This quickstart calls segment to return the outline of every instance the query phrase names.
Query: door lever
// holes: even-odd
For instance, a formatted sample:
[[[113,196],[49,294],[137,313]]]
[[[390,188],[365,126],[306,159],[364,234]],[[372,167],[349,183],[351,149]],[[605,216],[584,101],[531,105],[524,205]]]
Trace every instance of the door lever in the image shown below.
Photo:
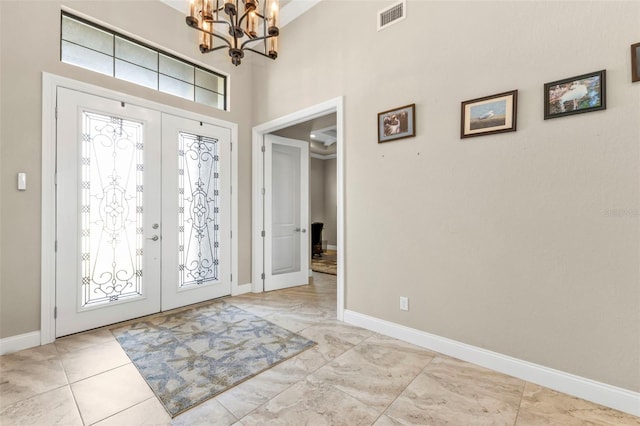
[[[149,238],[147,238],[148,240],[157,241],[159,240],[159,236],[157,235],[155,235]]]

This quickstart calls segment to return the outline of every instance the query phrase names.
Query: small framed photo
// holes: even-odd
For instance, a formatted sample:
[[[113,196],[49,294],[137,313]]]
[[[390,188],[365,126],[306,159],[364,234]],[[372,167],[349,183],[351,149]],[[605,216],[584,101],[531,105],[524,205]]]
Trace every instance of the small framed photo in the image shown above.
[[[544,120],[548,119],[606,109],[606,70],[599,71],[565,79],[548,83],[544,85]]]
[[[470,100],[462,102],[461,107],[461,138],[465,138],[498,133],[516,131],[517,113],[517,90],[511,91],[485,97]]]
[[[378,113],[378,143],[388,142],[411,137],[415,137],[415,104],[412,104],[391,110]]]
[[[631,56],[632,78],[632,82],[636,82],[640,81],[640,43],[636,43],[631,45]]]

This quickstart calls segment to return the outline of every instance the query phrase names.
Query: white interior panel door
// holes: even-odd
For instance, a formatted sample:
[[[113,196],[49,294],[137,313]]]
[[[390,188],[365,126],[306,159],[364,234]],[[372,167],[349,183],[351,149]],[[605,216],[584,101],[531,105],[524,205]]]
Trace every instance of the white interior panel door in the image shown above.
[[[272,135],[265,135],[265,290],[267,291],[308,284],[309,250],[309,211],[308,177],[309,159],[308,142],[284,138]]]
[[[74,91],[60,88],[58,92],[57,185],[56,336],[61,336],[157,312],[160,307],[160,265],[161,249],[158,230],[161,216],[160,203],[160,112]]]
[[[162,119],[163,155],[163,166],[162,185],[163,189],[162,292],[162,311],[231,294],[231,135],[229,129],[163,113]]]

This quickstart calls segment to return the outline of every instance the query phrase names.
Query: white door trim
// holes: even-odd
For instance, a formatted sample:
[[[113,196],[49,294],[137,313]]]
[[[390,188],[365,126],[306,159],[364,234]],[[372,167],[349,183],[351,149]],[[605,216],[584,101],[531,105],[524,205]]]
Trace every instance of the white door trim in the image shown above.
[[[337,152],[337,248],[338,252],[337,265],[337,319],[342,321],[344,313],[344,290],[345,284],[344,267],[345,263],[344,236],[344,221],[345,217],[344,202],[344,123],[343,118],[344,100],[341,96],[284,116],[256,126],[252,130],[252,195],[253,202],[252,215],[252,292],[264,292],[262,275],[264,266],[264,240],[261,235],[264,221],[264,209],[262,189],[264,188],[264,170],[262,160],[262,148],[264,135],[308,120],[336,112]]]
[[[55,296],[55,241],[56,219],[52,212],[56,212],[55,191],[56,149],[56,93],[58,86],[134,104],[166,113],[205,122],[230,129],[232,143],[236,147],[231,152],[231,184],[233,189],[231,202],[232,212],[231,225],[233,238],[231,244],[231,269],[233,278],[232,285],[232,296],[250,291],[251,284],[238,285],[238,172],[238,124],[147,100],[79,81],[43,72],[42,79],[42,156],[41,257],[41,320],[40,341],[41,345],[53,342],[55,338],[55,322],[54,318]]]

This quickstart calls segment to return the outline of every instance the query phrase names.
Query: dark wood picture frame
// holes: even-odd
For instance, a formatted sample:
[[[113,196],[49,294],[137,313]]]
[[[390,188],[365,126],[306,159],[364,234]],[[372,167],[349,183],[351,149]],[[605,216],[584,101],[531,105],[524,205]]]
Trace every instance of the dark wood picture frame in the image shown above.
[[[632,82],[636,82],[640,81],[640,41],[639,43],[635,43],[631,45],[631,68]]]
[[[415,104],[411,104],[378,113],[378,143],[388,142],[413,137],[415,137],[416,132],[415,111]]]
[[[461,102],[461,113],[460,138],[467,138],[492,134],[517,131],[517,104],[518,90],[510,91],[465,101]]]
[[[585,74],[548,83],[544,84],[544,120],[549,119],[590,112],[606,109],[606,69]]]

